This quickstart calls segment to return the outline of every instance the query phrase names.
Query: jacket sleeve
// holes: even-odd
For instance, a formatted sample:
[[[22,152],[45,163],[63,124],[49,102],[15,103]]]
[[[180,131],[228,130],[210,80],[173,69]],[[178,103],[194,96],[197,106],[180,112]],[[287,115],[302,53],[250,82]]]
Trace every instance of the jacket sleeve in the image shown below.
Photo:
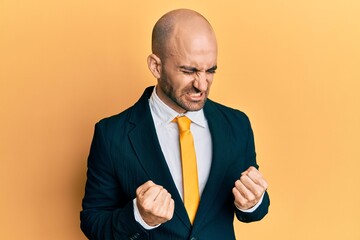
[[[128,196],[124,196],[121,190],[116,177],[111,157],[110,150],[111,143],[108,138],[104,137],[103,125],[98,123],[95,127],[95,131],[91,146],[90,153],[88,159],[87,181],[85,188],[85,195],[82,204],[83,209],[80,214],[81,224],[81,228],[85,235],[91,240],[100,239],[112,240],[129,239],[148,239],[148,232],[140,226],[136,221],[134,216],[132,199]]]
[[[262,202],[253,212],[243,212],[239,210],[235,207],[235,213],[238,220],[242,222],[249,222],[258,221],[262,219],[268,212],[268,210],[270,203],[269,195],[268,194],[266,190]],[[254,137],[250,122],[248,118],[246,116],[247,134],[247,140],[245,152],[245,159],[247,163],[248,167],[253,166],[257,168],[258,169],[259,167],[256,161],[256,155],[255,148]]]

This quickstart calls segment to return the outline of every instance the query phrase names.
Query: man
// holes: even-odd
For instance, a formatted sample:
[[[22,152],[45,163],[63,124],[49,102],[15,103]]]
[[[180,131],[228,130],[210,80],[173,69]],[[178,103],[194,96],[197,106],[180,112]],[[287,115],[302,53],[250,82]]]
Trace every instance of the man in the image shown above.
[[[267,214],[269,203],[266,181],[257,169],[253,136],[249,120],[244,113],[224,106],[207,99],[217,65],[217,45],[214,31],[207,20],[197,12],[185,9],[180,9],[169,12],[159,19],[153,29],[152,42],[152,53],[148,58],[148,67],[157,80],[157,86],[146,89],[143,95],[135,105],[119,114],[103,120],[96,124],[94,136],[89,156],[86,188],[81,215],[81,227],[88,239],[153,239],[157,240],[204,239],[208,240],[235,239],[233,225],[234,213],[240,221],[247,222],[260,220]],[[188,122],[188,129],[183,130],[182,121]]]

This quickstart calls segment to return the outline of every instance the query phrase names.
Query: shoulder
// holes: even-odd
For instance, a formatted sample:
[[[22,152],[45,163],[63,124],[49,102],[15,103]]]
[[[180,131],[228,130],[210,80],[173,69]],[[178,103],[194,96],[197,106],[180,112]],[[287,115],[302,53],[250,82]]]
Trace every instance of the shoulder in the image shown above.
[[[213,101],[209,100],[204,108],[205,114],[211,133],[219,136],[223,136],[223,139],[227,141],[230,145],[237,146],[242,146],[242,150],[243,148],[248,142],[252,142],[253,137],[251,124],[247,115],[243,112],[239,110],[217,103]]]
[[[124,122],[128,119],[130,112],[131,114],[132,108],[132,107],[129,108],[119,113],[109,116],[106,117],[102,119],[96,123],[97,125],[113,127],[113,126],[117,126],[119,123]]]
[[[153,90],[153,87],[147,87],[144,92],[138,100],[138,101],[134,103],[134,105],[121,112],[117,114],[103,119],[98,122],[97,125],[108,128],[112,128],[112,129],[116,128],[123,127],[123,124],[135,124],[143,120],[145,115],[146,116],[150,114],[149,102],[148,102],[151,94]]]
[[[106,117],[102,119],[95,124],[95,131],[100,132],[105,138],[110,139],[111,139],[117,135],[122,133],[126,133],[124,131],[128,130],[131,125],[129,125],[129,121],[128,120],[132,111],[133,106],[119,113],[111,116]]]
[[[247,115],[242,111],[219,103],[211,100],[209,99],[206,103],[205,107],[204,109],[206,113],[215,114],[219,114],[223,116],[227,121],[232,122],[236,121],[237,122],[249,124],[249,119]]]

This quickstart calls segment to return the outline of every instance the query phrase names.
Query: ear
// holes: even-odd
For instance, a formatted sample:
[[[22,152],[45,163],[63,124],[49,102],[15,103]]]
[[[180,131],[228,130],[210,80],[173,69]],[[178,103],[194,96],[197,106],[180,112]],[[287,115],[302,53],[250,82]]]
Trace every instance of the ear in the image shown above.
[[[148,67],[151,72],[156,79],[160,79],[161,73],[161,61],[159,57],[158,57],[154,54],[150,54],[147,59]]]

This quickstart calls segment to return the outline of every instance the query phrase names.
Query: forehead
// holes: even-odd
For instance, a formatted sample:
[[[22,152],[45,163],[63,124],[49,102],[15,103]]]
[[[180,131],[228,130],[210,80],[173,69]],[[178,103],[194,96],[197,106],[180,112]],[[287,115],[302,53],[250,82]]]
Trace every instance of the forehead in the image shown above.
[[[213,36],[206,34],[197,33],[192,35],[174,34],[172,39],[169,42],[167,49],[167,57],[169,61],[171,61],[177,65],[183,65],[195,67],[200,68],[208,68],[216,65],[217,61],[217,45],[216,40]]]

